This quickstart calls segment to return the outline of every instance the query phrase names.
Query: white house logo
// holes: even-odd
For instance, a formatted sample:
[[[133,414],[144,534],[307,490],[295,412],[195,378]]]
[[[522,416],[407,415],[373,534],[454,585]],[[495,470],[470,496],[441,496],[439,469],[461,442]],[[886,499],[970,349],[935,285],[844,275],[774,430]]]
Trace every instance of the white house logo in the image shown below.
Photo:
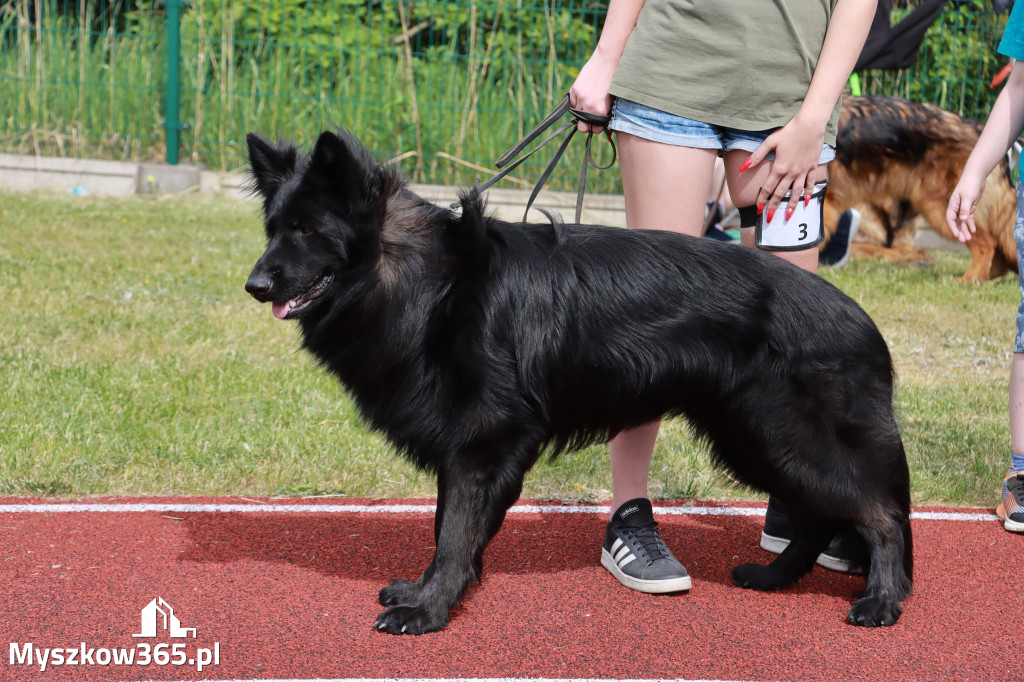
[[[142,609],[141,616],[142,633],[132,635],[136,638],[145,637],[157,637],[160,627],[172,638],[181,638],[188,637],[190,632],[192,638],[196,638],[196,628],[183,628],[179,619],[174,614],[173,609],[162,597],[157,597]]]
[[[9,666],[36,666],[42,672],[55,667],[84,666],[191,666],[201,673],[205,667],[220,665],[220,642],[213,642],[211,647],[200,647],[184,642],[161,642],[153,644],[143,642],[127,647],[95,647],[82,640],[75,645],[62,647],[41,646],[31,642],[10,642]],[[132,634],[132,638],[151,638],[194,639],[198,636],[196,627],[184,627],[171,606],[162,597],[156,597],[141,610],[141,633]],[[0,670],[0,678],[5,677]]]

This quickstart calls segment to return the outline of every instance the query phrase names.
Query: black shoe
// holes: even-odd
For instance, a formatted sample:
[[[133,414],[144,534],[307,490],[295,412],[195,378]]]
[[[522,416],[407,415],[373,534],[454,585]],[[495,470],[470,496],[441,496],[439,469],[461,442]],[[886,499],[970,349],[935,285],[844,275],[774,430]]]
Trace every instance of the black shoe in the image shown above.
[[[703,237],[727,243],[737,241],[718,225],[711,225]]]
[[[703,237],[724,242],[732,242],[736,240],[722,228],[720,224],[723,217],[721,205],[716,201],[712,201],[707,204],[705,223],[709,226]]]
[[[790,544],[793,536],[792,524],[782,508],[774,499],[770,498],[765,517],[765,521],[760,544],[761,548],[767,551],[779,554]],[[854,559],[846,554],[843,550],[840,536],[836,535],[825,550],[819,555],[816,562],[825,568],[839,572],[859,574],[864,572],[864,568]]]
[[[654,520],[651,502],[644,498],[637,498],[620,506],[607,526],[601,561],[602,565],[625,586],[646,593],[664,593],[690,590],[691,579],[682,565],[672,554],[660,537],[657,524]]]
[[[836,268],[842,267],[848,261],[852,242],[859,228],[861,221],[861,214],[855,209],[849,209],[840,216],[836,231],[826,245],[819,253],[819,263]]]

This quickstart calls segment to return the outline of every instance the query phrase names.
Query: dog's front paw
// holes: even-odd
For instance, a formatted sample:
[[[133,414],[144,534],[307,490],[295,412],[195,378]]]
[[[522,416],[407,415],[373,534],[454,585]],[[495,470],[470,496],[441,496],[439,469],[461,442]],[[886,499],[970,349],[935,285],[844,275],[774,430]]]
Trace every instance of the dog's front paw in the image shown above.
[[[902,612],[902,608],[898,601],[886,600],[868,597],[856,601],[848,613],[847,620],[854,625],[870,627],[890,626],[896,623]]]
[[[386,610],[379,615],[373,626],[379,630],[393,634],[413,634],[417,635],[440,630],[447,624],[447,618],[440,618],[432,617],[423,607],[405,606],[396,606]]]
[[[735,567],[732,572],[732,578],[735,584],[744,588],[765,591],[772,591],[781,589],[788,586],[791,581],[786,580],[770,565],[764,565],[749,563]]]
[[[406,580],[394,579],[389,585],[381,590],[378,596],[379,603],[384,606],[392,606],[414,604],[418,602],[418,596],[420,588],[417,584]]]

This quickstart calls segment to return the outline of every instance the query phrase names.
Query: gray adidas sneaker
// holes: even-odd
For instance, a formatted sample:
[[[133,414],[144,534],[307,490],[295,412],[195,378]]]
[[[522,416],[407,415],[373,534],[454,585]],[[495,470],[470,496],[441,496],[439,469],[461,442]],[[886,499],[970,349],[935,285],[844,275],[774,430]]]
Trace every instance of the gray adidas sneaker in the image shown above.
[[[791,542],[795,532],[789,519],[780,503],[773,498],[769,498],[764,524],[761,536],[760,547],[765,550],[777,554],[781,554]],[[826,549],[818,556],[816,563],[826,568],[834,571],[852,574],[866,574],[865,568],[852,556],[844,549],[840,536],[835,536]]]
[[[638,498],[625,503],[618,508],[607,526],[602,553],[601,563],[619,582],[631,589],[647,593],[666,593],[690,590],[691,579],[682,565],[672,554],[660,537],[657,524],[654,520],[651,502],[644,498]]]

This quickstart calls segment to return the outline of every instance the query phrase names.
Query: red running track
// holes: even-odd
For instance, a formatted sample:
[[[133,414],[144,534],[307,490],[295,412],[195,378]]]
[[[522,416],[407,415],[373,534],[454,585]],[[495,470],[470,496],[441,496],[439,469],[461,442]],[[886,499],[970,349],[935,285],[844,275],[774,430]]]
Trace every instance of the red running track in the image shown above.
[[[431,501],[312,501],[192,499],[97,500],[63,505],[9,498],[0,503],[1,680],[219,680],[417,678],[728,680],[1021,680],[1024,675],[1024,613],[1019,566],[1024,553],[1024,536],[1006,533],[988,510],[914,509],[916,587],[900,622],[892,628],[864,629],[846,625],[843,617],[864,580],[817,569],[796,586],[778,594],[737,589],[728,577],[734,564],[770,558],[756,546],[763,520],[763,505],[663,504],[658,518],[665,539],[695,578],[690,594],[651,596],[625,590],[597,562],[607,512],[596,508],[517,506],[486,554],[484,581],[470,589],[445,631],[417,637],[394,637],[374,630],[377,591],[392,577],[416,578],[433,553]],[[156,606],[196,636],[171,637]],[[115,656],[135,655],[134,665],[115,665]],[[157,635],[145,636],[146,606]],[[49,656],[45,671],[37,657]]]

